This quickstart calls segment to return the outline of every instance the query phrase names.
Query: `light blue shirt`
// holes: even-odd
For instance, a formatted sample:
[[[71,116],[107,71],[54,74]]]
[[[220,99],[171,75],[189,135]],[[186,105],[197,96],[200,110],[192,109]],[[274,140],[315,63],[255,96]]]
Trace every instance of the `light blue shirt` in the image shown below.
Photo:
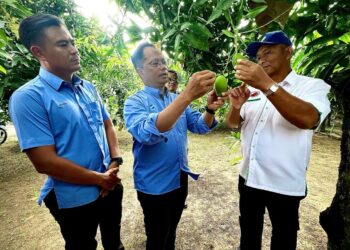
[[[38,76],[15,91],[10,100],[9,111],[16,130],[21,150],[23,151],[31,148],[50,145],[55,145],[57,155],[88,169],[99,172],[105,172],[109,164],[110,159],[110,155],[103,121],[108,119],[109,115],[104,108],[98,93],[92,84],[73,75],[73,85],[63,81],[63,80],[42,68],[41,68]],[[100,192],[99,187],[91,185],[83,185],[73,184],[58,180],[49,175],[42,189],[38,203],[41,204],[43,200],[50,191],[54,189],[56,195],[59,208],[69,208],[79,206],[90,203],[98,198]]]
[[[159,132],[155,124],[159,113],[167,107],[177,96],[177,94],[166,92],[162,95],[158,89],[146,86],[144,89],[131,96],[126,100],[124,108],[124,117],[127,130],[133,135],[134,173],[134,180],[135,188],[139,191],[149,194],[157,195],[167,193],[180,187],[180,169],[187,173],[195,179],[198,179],[198,175],[191,173],[188,164],[188,159],[187,130],[199,134],[206,134],[218,124],[214,121],[211,128],[209,128],[200,112],[194,111],[189,107],[183,112],[171,130],[164,133]]]

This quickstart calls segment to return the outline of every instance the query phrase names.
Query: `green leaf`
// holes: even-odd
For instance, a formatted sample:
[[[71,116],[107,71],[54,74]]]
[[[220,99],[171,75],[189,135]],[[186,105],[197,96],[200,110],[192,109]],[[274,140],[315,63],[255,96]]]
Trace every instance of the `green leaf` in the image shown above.
[[[231,32],[227,30],[222,30],[222,33],[231,38],[234,38],[234,34]]]
[[[266,4],[266,1],[264,0],[252,0],[252,2],[257,3],[262,3]]]
[[[0,29],[0,40],[4,41],[5,43],[8,39],[8,38],[4,30],[2,29]]]
[[[16,43],[16,46],[21,53],[24,54],[27,52],[26,48],[22,45],[18,43]]]
[[[198,5],[198,6],[203,4],[207,2],[207,0],[200,0],[198,1],[194,4]]]
[[[247,15],[250,18],[254,18],[258,15],[266,10],[268,6],[266,5],[262,6],[260,6],[249,11]]]
[[[4,51],[0,50],[0,57],[1,57],[11,60],[13,59],[11,55],[8,53]]]
[[[298,65],[298,70],[302,69],[304,70],[312,61],[317,59],[317,58],[321,57],[326,54],[329,58],[332,58],[333,53],[335,53],[339,48],[339,46],[337,45],[330,45],[332,46],[327,46],[320,49],[315,52],[316,53],[305,54],[303,58]]]
[[[349,44],[350,42],[350,32],[348,32],[346,33],[340,37],[338,39],[342,41],[347,44]]]
[[[175,34],[177,30],[177,27],[173,27],[175,28],[170,29],[167,34],[163,37],[164,40]]]
[[[329,65],[335,64],[334,63],[339,61],[339,58],[342,58],[346,56],[348,52],[345,45],[332,45],[321,49],[315,53],[313,53],[307,57],[308,59],[304,65],[303,70],[303,74],[308,74],[314,69],[315,69],[324,64]]]
[[[234,27],[233,21],[231,16],[229,10],[225,10],[224,13],[224,15],[227,21],[230,23],[231,27]]]
[[[190,32],[191,32],[201,37],[205,37],[207,38],[212,37],[212,34],[207,27],[199,23],[196,23],[192,24],[189,28]]]
[[[307,49],[306,47],[305,54],[306,54],[314,47],[312,46],[319,45],[323,45],[327,44],[327,42],[335,39],[335,37],[333,36],[324,36],[320,37],[314,40],[307,44],[306,43]]]
[[[236,165],[236,164],[240,163],[243,158],[242,156],[237,156],[235,157],[230,160],[230,164],[232,165]]]
[[[180,29],[181,31],[186,29],[190,27],[192,24],[193,23],[187,22],[186,22],[182,24]]]
[[[236,66],[236,65],[239,59],[240,60],[245,60],[247,59],[244,55],[240,53],[237,53],[233,55],[232,59],[232,63],[233,67]]]
[[[334,59],[331,63],[327,64],[326,65],[325,69],[316,76],[322,79],[326,79],[334,70],[334,69],[339,62],[350,52],[348,49],[344,54],[335,58]]]
[[[296,68],[300,61],[304,56],[304,54],[303,50],[299,50],[295,56],[292,61],[293,61],[292,66],[293,69],[297,69]]]
[[[181,40],[181,36],[182,35],[178,34],[175,39],[174,49],[175,51],[175,59],[177,59],[180,46]]]
[[[233,2],[232,0],[220,0],[216,7],[215,7],[208,20],[207,23],[210,23],[219,17],[222,13],[225,10],[232,6]]]
[[[209,45],[207,40],[202,37],[199,37],[192,33],[188,32],[186,33],[184,33],[184,37],[185,41],[189,43],[189,45],[193,47],[194,48],[205,51],[208,51],[209,49]]]
[[[0,66],[0,72],[5,73],[3,74],[7,74],[7,72],[5,68],[1,65]]]

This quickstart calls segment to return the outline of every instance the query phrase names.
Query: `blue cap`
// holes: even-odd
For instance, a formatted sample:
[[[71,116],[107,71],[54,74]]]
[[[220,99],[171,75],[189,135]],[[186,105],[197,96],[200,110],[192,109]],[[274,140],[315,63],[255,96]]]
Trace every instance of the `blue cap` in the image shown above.
[[[256,41],[249,44],[246,50],[247,55],[250,57],[256,57],[257,52],[260,47],[264,45],[268,45],[283,44],[290,46],[293,44],[286,34],[282,31],[274,31],[272,32],[268,32],[265,34],[260,42]]]

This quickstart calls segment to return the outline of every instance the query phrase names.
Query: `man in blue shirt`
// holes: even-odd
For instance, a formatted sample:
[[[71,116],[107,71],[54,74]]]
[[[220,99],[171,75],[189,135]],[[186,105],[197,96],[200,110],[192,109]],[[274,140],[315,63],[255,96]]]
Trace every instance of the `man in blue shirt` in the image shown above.
[[[223,105],[223,100],[219,100],[212,90],[208,95],[206,111],[204,114],[192,110],[188,105],[194,100],[204,95],[212,89],[216,74],[207,70],[193,74],[183,92],[179,94],[169,93],[164,86],[168,80],[168,73],[163,54],[151,44],[143,43],[135,51],[132,57],[133,64],[145,85],[144,89],[131,96],[125,101],[124,114],[127,130],[132,134],[134,141],[133,147],[134,161],[134,181],[138,197],[143,210],[147,239],[146,250],[162,250],[175,249],[176,229],[182,213],[187,195],[187,175],[197,179],[198,175],[191,173],[188,166],[187,151],[187,130],[200,134],[205,134],[215,127],[217,123],[214,118],[214,111]]]
[[[101,98],[92,84],[73,74],[80,69],[79,55],[72,37],[62,21],[55,16],[44,14],[38,14],[27,18],[22,21],[19,29],[20,39],[25,46],[39,61],[41,65],[39,75],[15,91],[10,100],[10,114],[18,136],[21,150],[25,152],[39,173],[46,174],[48,177],[42,189],[39,199],[39,205],[43,200],[53,216],[60,226],[61,232],[65,240],[65,249],[96,249],[97,243],[95,238],[98,225],[100,226],[102,242],[105,249],[124,249],[120,239],[121,204],[123,193],[123,188],[117,175],[122,160],[115,131],[111,120],[102,103]]]

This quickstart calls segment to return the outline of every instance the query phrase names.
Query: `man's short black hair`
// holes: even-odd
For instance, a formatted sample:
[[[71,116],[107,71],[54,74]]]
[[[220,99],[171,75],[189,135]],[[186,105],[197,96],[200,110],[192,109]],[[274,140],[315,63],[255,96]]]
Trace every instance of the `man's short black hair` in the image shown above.
[[[30,47],[34,44],[39,44],[42,39],[43,34],[44,30],[50,27],[54,26],[61,27],[59,26],[64,26],[64,22],[59,18],[56,16],[49,14],[38,14],[26,18],[21,21],[19,29],[19,35],[21,43],[30,51]]]
[[[171,73],[175,75],[176,77],[177,79],[178,77],[178,75],[176,71],[171,69],[168,69],[168,73]]]
[[[131,58],[134,68],[137,69],[143,66],[144,53],[143,52],[146,47],[151,47],[155,48],[155,46],[153,44],[146,42],[139,44],[138,46],[134,52]]]

